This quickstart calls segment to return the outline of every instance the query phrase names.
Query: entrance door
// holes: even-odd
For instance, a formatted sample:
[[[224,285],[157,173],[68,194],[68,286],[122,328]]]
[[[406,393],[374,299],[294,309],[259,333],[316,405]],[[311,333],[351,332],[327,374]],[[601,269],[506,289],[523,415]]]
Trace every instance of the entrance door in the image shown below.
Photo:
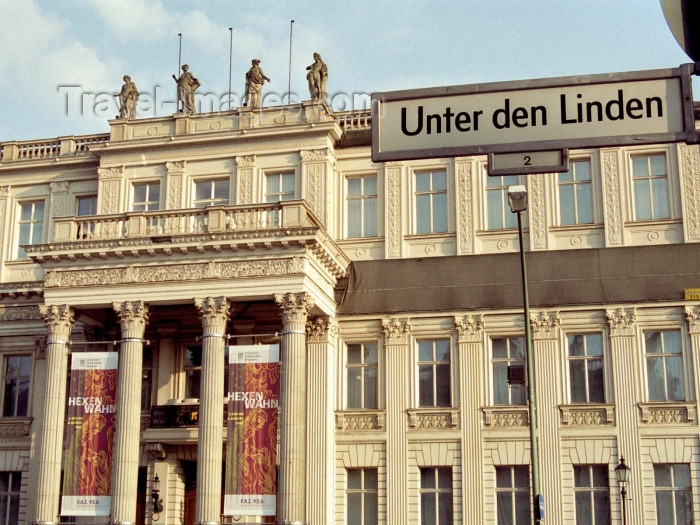
[[[195,519],[196,515],[195,511],[196,507],[196,489],[192,489],[185,492],[184,505],[184,525],[195,525]]]

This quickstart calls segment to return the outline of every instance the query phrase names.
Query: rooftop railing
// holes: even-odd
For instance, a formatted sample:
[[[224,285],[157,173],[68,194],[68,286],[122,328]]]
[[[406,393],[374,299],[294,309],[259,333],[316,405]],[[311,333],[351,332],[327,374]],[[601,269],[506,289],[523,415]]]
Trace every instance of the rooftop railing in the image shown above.
[[[88,153],[91,146],[104,143],[109,140],[109,134],[101,134],[97,135],[92,135],[73,137],[64,137],[56,139],[51,139],[28,141],[8,142],[0,145],[0,162],[22,161],[35,160],[42,160],[67,156],[83,155]]]

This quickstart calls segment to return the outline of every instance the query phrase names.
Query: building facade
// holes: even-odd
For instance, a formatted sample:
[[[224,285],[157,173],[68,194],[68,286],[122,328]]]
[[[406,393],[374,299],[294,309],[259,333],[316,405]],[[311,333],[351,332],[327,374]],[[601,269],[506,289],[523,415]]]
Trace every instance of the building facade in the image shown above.
[[[530,201],[525,221],[535,363],[540,469],[548,523],[620,523],[622,507],[615,469],[623,455],[631,470],[626,503],[627,523],[656,523],[658,514],[679,523],[700,522],[700,437],[696,407],[700,389],[700,297],[685,292],[700,285],[700,151],[697,145],[671,144],[572,151],[569,172],[521,177],[487,177],[485,156],[375,163],[370,158],[370,120],[368,112],[335,114],[311,102],[293,106],[110,122],[110,134],[0,144],[0,348],[3,410],[0,424],[0,523],[342,523],[522,523],[530,520],[528,414],[524,387],[507,383],[507,366],[525,363],[517,222],[506,201],[509,185],[526,184]],[[222,517],[222,473],[225,455],[225,344],[251,344],[280,342],[281,373],[277,517]],[[70,353],[115,349],[120,354],[110,518],[59,517]],[[151,492],[157,475],[164,510],[154,516]]]

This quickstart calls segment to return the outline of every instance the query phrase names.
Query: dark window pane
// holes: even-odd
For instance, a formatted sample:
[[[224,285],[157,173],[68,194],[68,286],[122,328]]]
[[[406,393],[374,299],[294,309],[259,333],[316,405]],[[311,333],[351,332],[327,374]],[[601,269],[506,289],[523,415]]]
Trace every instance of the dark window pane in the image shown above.
[[[603,364],[602,360],[598,359],[588,361],[589,397],[589,402],[596,403],[604,403],[605,401],[604,383]]]
[[[595,525],[608,525],[611,523],[610,504],[609,491],[601,491],[594,494],[595,520]]]
[[[452,493],[438,493],[439,519],[439,525],[453,525],[452,504]]]
[[[378,521],[378,496],[376,492],[374,493],[364,493],[364,521],[363,525],[375,525]]]
[[[347,493],[347,502],[348,506],[347,511],[348,525],[362,525],[362,515],[361,511],[362,499],[362,494],[358,493]]]
[[[378,407],[377,394],[377,368],[365,368],[365,376],[364,393],[365,397],[364,402],[364,408],[372,409]]]
[[[433,397],[433,367],[429,365],[424,366],[419,366],[419,398],[420,406],[433,406],[434,402]]]
[[[377,490],[378,486],[378,473],[377,469],[372,468],[364,469],[364,485],[365,489]]]
[[[349,489],[362,489],[362,473],[360,469],[347,469],[347,485]]]
[[[437,524],[437,514],[435,506],[435,494],[431,493],[421,493],[421,525],[430,525]]]
[[[436,406],[451,406],[450,374],[450,365],[436,365]]]
[[[570,373],[571,395],[571,401],[574,403],[585,403],[588,401],[586,391],[585,361],[581,360],[572,360],[569,364]]]

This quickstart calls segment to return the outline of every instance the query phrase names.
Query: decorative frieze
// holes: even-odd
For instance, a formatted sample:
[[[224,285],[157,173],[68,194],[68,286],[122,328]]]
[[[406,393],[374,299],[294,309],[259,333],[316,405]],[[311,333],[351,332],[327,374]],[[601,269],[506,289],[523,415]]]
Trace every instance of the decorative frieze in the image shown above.
[[[385,417],[383,411],[340,411],[336,413],[336,429],[340,431],[357,431],[384,430],[385,426]]]
[[[166,165],[166,171],[168,175],[180,175],[184,174],[185,170],[185,162],[183,159],[182,161],[178,161],[166,162],[165,167]]]
[[[300,157],[302,162],[306,162],[323,161],[328,158],[328,148],[313,150],[303,150],[299,152]]]
[[[407,344],[408,333],[410,332],[411,327],[408,319],[391,318],[391,319],[382,319],[382,329],[384,333],[387,345],[398,345]]]
[[[325,343],[332,342],[335,337],[336,337],[338,329],[338,324],[334,316],[329,316],[327,317],[316,317],[308,320],[306,326],[307,342],[312,343]]]
[[[606,318],[608,322],[611,336],[630,336],[634,335],[634,326],[636,322],[636,314],[634,308],[629,309],[621,308],[606,310]]]
[[[484,414],[484,426],[489,427],[524,427],[529,425],[529,419],[527,407],[520,408],[508,407],[482,407]]]
[[[408,425],[410,429],[440,430],[455,429],[459,428],[459,408],[451,409],[412,409],[408,410]]]
[[[0,306],[0,321],[36,320],[44,319],[43,317],[38,307],[39,306]]]
[[[614,422],[614,404],[606,405],[560,405],[561,423],[564,426],[591,426],[612,425]]]
[[[560,319],[558,311],[552,314],[545,311],[539,313],[531,314],[530,321],[532,329],[533,339],[541,340],[548,339],[552,339],[557,337],[557,329],[560,324]]]
[[[469,314],[462,317],[455,317],[454,324],[458,334],[458,343],[481,342],[483,334],[484,325],[483,320],[483,316],[479,315],[475,316]]]
[[[696,405],[693,403],[638,403],[641,413],[641,422],[651,424],[690,424],[694,422],[696,417]]]
[[[122,167],[112,167],[108,168],[98,168],[97,171],[99,179],[118,179],[122,177],[124,168]]]
[[[0,438],[5,439],[14,439],[29,438],[31,431],[31,420],[27,419],[18,420],[14,418],[10,420],[0,420]]]
[[[114,214],[118,213],[119,186],[120,182],[119,180],[106,180],[101,186],[101,205],[100,214]]]

